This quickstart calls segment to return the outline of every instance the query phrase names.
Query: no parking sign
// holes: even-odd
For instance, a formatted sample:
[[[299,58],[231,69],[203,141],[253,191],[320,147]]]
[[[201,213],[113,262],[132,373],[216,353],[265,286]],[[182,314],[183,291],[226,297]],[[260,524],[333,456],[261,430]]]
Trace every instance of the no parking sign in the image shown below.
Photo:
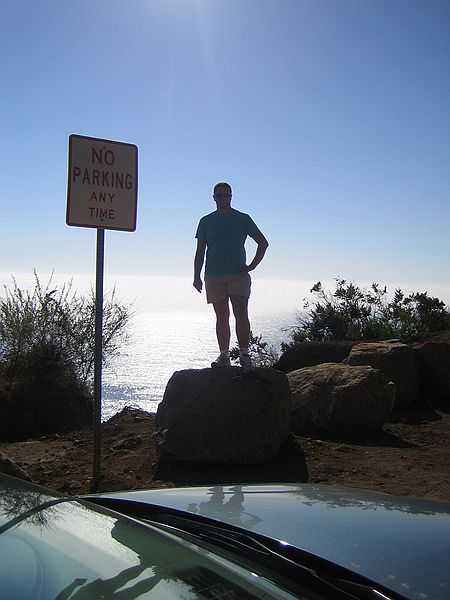
[[[137,200],[137,146],[132,144],[78,135],[69,135],[69,163],[66,223],[73,226],[132,231],[136,230]]]

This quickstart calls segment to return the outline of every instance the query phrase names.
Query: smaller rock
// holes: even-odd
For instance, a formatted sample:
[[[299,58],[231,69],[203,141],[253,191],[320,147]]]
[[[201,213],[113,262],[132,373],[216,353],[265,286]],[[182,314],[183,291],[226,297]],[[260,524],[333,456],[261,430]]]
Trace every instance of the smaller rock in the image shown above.
[[[120,451],[132,449],[139,445],[142,441],[142,436],[138,436],[136,437],[123,439],[118,441],[111,445],[111,450],[115,452]]]
[[[348,356],[352,348],[359,341],[322,341],[318,342],[304,342],[296,345],[284,352],[273,368],[282,371],[286,373],[306,367],[320,364],[333,362],[340,363]]]
[[[396,387],[395,407],[397,408],[409,406],[418,400],[419,394],[419,382],[413,350],[408,345],[403,343],[398,340],[387,340],[385,341],[360,343],[352,347],[349,357],[343,361],[345,364],[357,366],[366,365],[370,366],[383,372],[387,379],[394,382]]]
[[[325,429],[334,434],[350,434],[355,435],[380,429],[392,411],[395,395],[395,384],[388,382],[380,371],[369,366],[352,366],[335,363],[325,363],[291,372],[287,374],[292,394],[292,416],[291,425],[294,432],[311,425]]]
[[[150,421],[151,419],[150,415],[137,415],[133,418],[133,422],[136,423],[147,421]]]
[[[23,469],[18,465],[11,460],[4,454],[0,452],[0,472],[28,481],[33,481]]]
[[[450,402],[450,331],[444,331],[431,334],[423,335],[413,342],[412,344],[417,360],[420,382],[422,396],[439,400],[439,401]]]

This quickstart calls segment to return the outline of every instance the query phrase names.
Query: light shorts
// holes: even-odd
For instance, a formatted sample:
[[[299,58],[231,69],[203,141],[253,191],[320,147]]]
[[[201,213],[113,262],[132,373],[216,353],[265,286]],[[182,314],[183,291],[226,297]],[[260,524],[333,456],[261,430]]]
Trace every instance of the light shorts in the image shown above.
[[[207,303],[214,303],[219,302],[234,295],[239,296],[250,297],[251,285],[251,278],[248,273],[243,275],[205,276],[205,286]]]

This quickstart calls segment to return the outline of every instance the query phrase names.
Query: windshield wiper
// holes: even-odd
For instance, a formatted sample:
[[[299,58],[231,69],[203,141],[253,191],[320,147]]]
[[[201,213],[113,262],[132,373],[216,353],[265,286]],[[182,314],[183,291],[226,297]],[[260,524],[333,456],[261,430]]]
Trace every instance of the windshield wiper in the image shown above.
[[[87,500],[172,532],[181,537],[186,536],[209,544],[270,570],[272,575],[279,575],[282,579],[280,585],[285,587],[286,581],[315,591],[323,597],[339,600],[407,600],[406,597],[346,568],[287,543],[276,540],[254,532],[245,531],[238,527],[220,522],[200,515],[186,516],[186,512],[162,506],[115,498],[84,496],[81,500]],[[298,593],[298,587],[293,591]]]
[[[191,519],[165,512],[154,514],[145,520],[154,525],[161,526],[170,531],[176,530],[177,534],[184,533],[233,553],[265,567],[289,580],[311,588],[317,592],[333,599],[384,600],[407,600],[403,596],[386,589],[363,577],[335,564],[282,542],[258,534],[243,532],[233,528]]]

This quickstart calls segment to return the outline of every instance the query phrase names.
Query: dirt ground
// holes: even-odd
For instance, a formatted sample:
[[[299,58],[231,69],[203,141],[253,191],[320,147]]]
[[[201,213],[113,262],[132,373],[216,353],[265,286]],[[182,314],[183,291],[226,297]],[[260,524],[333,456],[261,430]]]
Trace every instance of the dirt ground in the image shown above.
[[[275,458],[263,465],[212,465],[196,463],[168,463],[157,460],[155,444],[152,437],[155,415],[134,409],[126,409],[102,425],[101,441],[102,445],[101,476],[99,490],[120,490],[222,483],[305,482],[371,489],[392,494],[450,500],[450,407],[432,407],[423,405],[401,412],[397,411],[379,434],[361,439],[333,439],[319,432],[310,432],[292,436]],[[73,495],[90,491],[92,487],[93,459],[93,440],[91,430],[80,430],[65,434],[13,443],[0,443],[0,451],[20,466],[36,483]]]

